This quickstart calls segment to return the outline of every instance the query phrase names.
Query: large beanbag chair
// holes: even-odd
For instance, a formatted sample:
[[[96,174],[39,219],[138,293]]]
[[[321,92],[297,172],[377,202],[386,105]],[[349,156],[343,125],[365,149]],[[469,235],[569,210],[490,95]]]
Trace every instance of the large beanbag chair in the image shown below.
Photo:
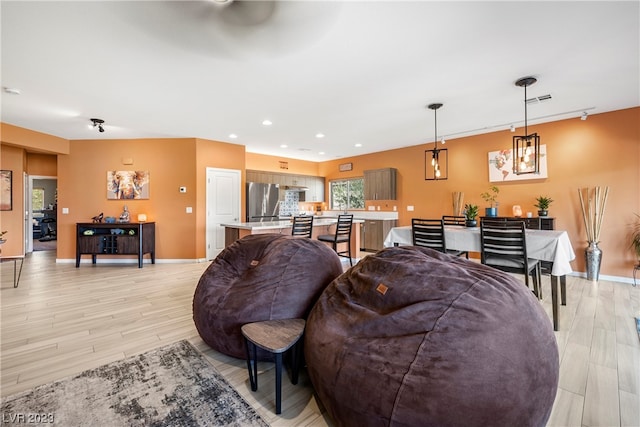
[[[240,327],[246,323],[268,320],[292,318],[306,318],[315,302],[327,285],[343,271],[339,258],[333,250],[321,242],[307,238],[270,234],[247,236],[235,242],[223,250],[202,275],[196,288],[193,301],[193,318],[199,334],[207,344],[219,352],[238,358],[246,358],[246,351]],[[259,358],[268,359],[265,352],[258,354]]]
[[[411,247],[387,248],[365,258],[331,283],[324,291],[308,318],[305,335],[305,357],[310,377],[320,399],[337,426],[534,426],[544,426],[549,417],[557,390],[559,366],[558,351],[550,320],[536,299],[520,280],[497,270],[471,261],[423,248]]]

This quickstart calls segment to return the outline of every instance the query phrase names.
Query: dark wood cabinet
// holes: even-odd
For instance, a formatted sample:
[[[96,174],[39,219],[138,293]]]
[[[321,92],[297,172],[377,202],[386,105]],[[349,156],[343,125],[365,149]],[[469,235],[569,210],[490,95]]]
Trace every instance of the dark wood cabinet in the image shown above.
[[[394,168],[383,168],[385,169],[367,170],[364,171],[364,188],[365,200],[395,200],[397,197],[397,170]]]
[[[155,264],[155,222],[147,222],[143,223],[76,223],[76,269],[80,264],[81,256],[86,254],[92,256],[92,263],[95,264],[97,255],[138,255],[138,267],[142,269],[144,253],[150,255],[152,264]]]
[[[360,245],[362,250],[373,251],[377,251],[383,249],[384,245],[384,240],[391,229],[397,225],[397,220],[389,220],[365,219],[361,226],[361,243]]]
[[[489,217],[484,216],[480,219],[501,220],[520,220],[524,221],[526,228],[531,229],[551,230],[555,230],[555,218],[551,217],[505,217],[507,216]]]

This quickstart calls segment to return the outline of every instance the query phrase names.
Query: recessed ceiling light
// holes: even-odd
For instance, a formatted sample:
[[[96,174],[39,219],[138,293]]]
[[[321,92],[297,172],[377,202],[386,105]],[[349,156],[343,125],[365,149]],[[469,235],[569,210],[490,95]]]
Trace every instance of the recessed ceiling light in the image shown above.
[[[266,119],[265,120],[264,119],[262,123],[264,126],[268,126],[272,125],[272,122],[270,120]]]
[[[5,87],[4,89],[5,93],[16,95],[20,95],[21,93],[20,89],[14,88]]]
[[[357,143],[356,142],[355,147],[362,147],[362,144],[361,143]]]
[[[281,148],[286,148],[289,146],[285,144],[281,144],[280,147]]]
[[[317,138],[323,138],[326,136],[322,133],[318,133],[314,136]]]
[[[229,138],[234,139],[235,139],[239,136],[237,134],[231,133],[230,135],[229,133]]]
[[[317,153],[320,155],[324,155],[326,153],[322,151],[321,151]]]

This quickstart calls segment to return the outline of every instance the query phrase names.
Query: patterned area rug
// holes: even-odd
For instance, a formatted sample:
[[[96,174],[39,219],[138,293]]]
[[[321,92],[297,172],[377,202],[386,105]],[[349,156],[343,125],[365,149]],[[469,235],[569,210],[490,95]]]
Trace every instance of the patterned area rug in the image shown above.
[[[185,340],[94,369],[2,399],[2,425],[14,425],[99,426],[269,426],[245,400],[244,400],[191,344]]]

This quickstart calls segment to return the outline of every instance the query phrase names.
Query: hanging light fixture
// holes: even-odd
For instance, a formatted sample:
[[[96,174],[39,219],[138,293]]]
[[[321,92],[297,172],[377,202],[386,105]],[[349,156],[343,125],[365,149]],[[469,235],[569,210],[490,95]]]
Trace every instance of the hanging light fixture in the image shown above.
[[[540,162],[540,138],[537,133],[528,134],[527,121],[527,87],[537,82],[537,79],[533,77],[526,77],[516,81],[515,85],[519,87],[524,87],[524,103],[525,107],[524,136],[513,136],[513,172],[517,175],[527,174],[532,173],[539,174]]]
[[[435,103],[428,105],[428,108],[434,111],[434,124],[435,130],[434,145],[434,149],[430,150],[425,150],[425,180],[446,180],[448,177],[448,150],[445,148],[438,148],[437,123],[437,110],[444,105],[441,103]],[[442,142],[444,145],[444,138]]]

